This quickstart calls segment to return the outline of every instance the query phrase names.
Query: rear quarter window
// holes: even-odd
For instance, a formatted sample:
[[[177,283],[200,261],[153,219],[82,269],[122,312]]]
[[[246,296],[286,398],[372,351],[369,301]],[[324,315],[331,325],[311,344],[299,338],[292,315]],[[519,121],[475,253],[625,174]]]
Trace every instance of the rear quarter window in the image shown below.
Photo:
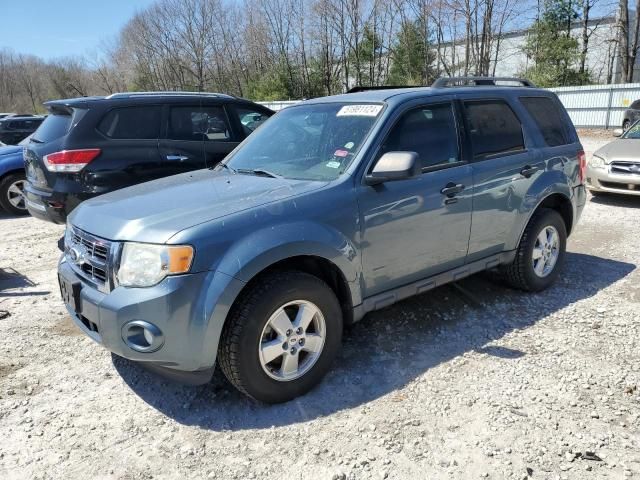
[[[470,131],[474,155],[475,159],[480,159],[516,153],[525,149],[521,123],[509,105],[504,100],[470,100],[464,102],[467,123]]]
[[[62,137],[67,134],[70,128],[72,119],[71,115],[65,114],[56,114],[49,114],[44,121],[40,125],[33,136],[35,140],[46,143]]]
[[[547,97],[520,97],[521,102],[536,124],[547,145],[551,147],[570,144],[571,142],[566,126],[563,113],[555,101]]]
[[[133,107],[125,107],[115,108],[107,112],[99,123],[97,128],[99,132],[108,137],[114,139],[157,139],[159,136],[161,113],[161,106],[135,106]]]

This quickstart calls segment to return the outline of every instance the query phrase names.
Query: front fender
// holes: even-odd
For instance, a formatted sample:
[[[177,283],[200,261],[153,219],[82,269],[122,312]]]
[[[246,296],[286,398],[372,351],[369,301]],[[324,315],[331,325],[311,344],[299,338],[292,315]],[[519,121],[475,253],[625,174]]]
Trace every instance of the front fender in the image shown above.
[[[22,150],[18,153],[7,155],[0,157],[0,177],[2,177],[9,173],[15,172],[19,171],[24,172],[24,163],[22,154]]]
[[[573,195],[572,189],[570,186],[570,180],[567,176],[564,171],[558,168],[550,168],[537,177],[531,185],[525,195],[517,216],[517,218],[508,237],[511,241],[506,243],[505,250],[512,250],[516,249],[527,225],[535,212],[545,199],[550,196],[556,194],[564,195],[571,202]]]
[[[297,256],[314,256],[330,261],[341,271],[349,286],[353,305],[361,304],[361,295],[358,281],[361,269],[360,257],[353,241],[337,230],[329,226],[307,221],[299,221],[265,228],[255,231],[232,244],[218,264],[216,269],[243,282],[247,282],[268,267],[282,260]]]

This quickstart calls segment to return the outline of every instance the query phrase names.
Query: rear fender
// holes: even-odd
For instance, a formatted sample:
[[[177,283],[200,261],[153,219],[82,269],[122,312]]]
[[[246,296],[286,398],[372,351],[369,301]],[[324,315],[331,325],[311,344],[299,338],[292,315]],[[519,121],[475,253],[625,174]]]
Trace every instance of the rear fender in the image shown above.
[[[505,245],[505,250],[513,250],[517,248],[524,231],[530,220],[543,201],[548,197],[555,194],[560,194],[573,204],[573,194],[571,186],[570,188],[571,181],[565,173],[561,164],[555,167],[549,163],[546,171],[539,175],[531,185],[525,195],[515,222],[508,238],[512,240]],[[575,214],[575,205],[572,206]]]

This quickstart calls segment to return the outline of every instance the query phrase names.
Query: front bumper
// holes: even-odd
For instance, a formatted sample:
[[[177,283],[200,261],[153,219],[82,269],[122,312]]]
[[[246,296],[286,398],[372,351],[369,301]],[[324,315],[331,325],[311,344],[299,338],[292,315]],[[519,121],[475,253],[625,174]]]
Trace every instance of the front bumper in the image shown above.
[[[94,289],[77,276],[63,256],[58,264],[58,273],[68,284],[81,283],[76,306],[67,304],[67,309],[75,324],[88,336],[116,355],[135,361],[143,362],[155,370],[170,370],[173,377],[189,383],[205,383],[210,379],[215,363],[218,342],[228,310],[244,283],[219,272],[203,272],[164,278],[157,286],[146,288],[118,287],[106,294]],[[164,341],[160,348],[151,352],[142,352],[132,349],[123,338],[123,326],[134,320],[142,320],[153,324],[163,333]]]
[[[587,188],[592,191],[616,193],[632,195],[640,195],[640,175],[634,174],[621,174],[611,173],[609,165],[604,168],[597,168],[587,167]]]

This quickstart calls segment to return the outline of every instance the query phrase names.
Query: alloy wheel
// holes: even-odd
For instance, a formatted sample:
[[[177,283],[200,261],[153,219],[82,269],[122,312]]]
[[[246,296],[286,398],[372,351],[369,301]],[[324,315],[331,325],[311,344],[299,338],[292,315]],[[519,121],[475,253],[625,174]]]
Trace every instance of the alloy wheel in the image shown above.
[[[11,184],[7,190],[7,199],[10,205],[11,205],[15,208],[22,210],[26,210],[24,190],[25,180],[17,180]]]
[[[536,239],[532,254],[533,270],[537,276],[543,278],[549,275],[553,270],[557,262],[560,252],[559,245],[560,245],[558,232],[555,227],[549,225],[543,228]]]
[[[269,377],[279,381],[290,381],[299,378],[309,371],[320,357],[325,343],[326,327],[324,316],[316,305],[306,300],[295,300],[284,305],[275,311],[268,320],[263,330],[258,347],[259,358],[262,368]]]

